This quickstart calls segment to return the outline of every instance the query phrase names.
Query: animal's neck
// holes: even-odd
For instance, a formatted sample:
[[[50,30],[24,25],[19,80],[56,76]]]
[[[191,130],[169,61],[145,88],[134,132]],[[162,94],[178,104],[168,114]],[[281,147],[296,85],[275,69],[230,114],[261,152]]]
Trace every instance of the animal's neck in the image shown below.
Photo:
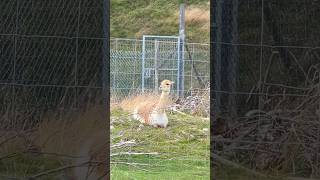
[[[168,99],[169,94],[168,92],[164,92],[164,90],[161,94],[159,101],[156,108],[161,111],[164,112],[164,110],[166,107]]]

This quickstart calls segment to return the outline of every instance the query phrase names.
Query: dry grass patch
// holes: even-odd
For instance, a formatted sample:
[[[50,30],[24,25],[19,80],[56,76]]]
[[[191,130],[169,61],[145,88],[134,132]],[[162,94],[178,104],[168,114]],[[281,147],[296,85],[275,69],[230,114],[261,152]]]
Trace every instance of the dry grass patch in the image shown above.
[[[209,9],[205,9],[203,8],[190,6],[185,9],[185,21],[186,25],[189,25],[195,23],[200,23],[201,25],[201,29],[205,31],[209,31],[210,25],[210,11]],[[179,18],[179,11],[176,11],[175,15],[178,20]]]

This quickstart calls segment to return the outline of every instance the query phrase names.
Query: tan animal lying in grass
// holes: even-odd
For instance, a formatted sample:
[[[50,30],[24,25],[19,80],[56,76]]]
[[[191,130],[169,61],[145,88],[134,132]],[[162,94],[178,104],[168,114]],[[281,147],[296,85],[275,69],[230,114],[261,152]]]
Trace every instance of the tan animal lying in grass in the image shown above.
[[[160,85],[160,89],[162,92],[160,97],[152,95],[142,95],[134,97],[133,99],[127,100],[123,103],[123,109],[126,110],[132,111],[133,109],[133,118],[140,121],[142,123],[154,126],[155,127],[161,127],[166,128],[168,123],[168,119],[165,110],[170,100],[169,95],[171,87],[171,85],[175,82],[173,82],[169,80],[163,80]]]

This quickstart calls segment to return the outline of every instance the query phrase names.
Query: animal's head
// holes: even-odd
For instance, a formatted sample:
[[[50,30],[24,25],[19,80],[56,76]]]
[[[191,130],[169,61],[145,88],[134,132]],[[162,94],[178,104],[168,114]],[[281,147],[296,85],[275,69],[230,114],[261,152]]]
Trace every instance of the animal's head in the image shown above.
[[[169,93],[170,91],[171,85],[175,83],[174,82],[169,80],[164,80],[161,82],[160,89],[161,90],[164,92],[165,92]]]

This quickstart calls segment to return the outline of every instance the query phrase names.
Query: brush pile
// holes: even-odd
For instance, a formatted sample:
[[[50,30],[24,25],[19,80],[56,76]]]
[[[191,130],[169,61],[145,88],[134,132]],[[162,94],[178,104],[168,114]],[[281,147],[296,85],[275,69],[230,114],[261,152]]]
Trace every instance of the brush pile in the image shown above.
[[[205,89],[192,89],[194,90],[190,91],[190,95],[185,98],[181,99],[178,100],[171,108],[179,109],[181,111],[194,115],[209,117],[210,109],[210,88],[208,87]]]
[[[320,98],[319,83],[316,89],[312,88],[306,93],[304,97],[296,97],[294,98],[285,96],[281,97],[281,101],[276,97],[268,99],[268,102],[277,102],[277,106],[273,105],[269,107],[277,107],[272,110],[267,111],[257,110],[251,110],[246,113],[244,117],[239,117],[233,125],[220,134],[214,137],[217,153],[235,162],[240,162],[246,166],[251,166],[251,168],[267,171],[289,173],[296,176],[297,175],[303,176],[307,174],[313,177],[320,177]]]

